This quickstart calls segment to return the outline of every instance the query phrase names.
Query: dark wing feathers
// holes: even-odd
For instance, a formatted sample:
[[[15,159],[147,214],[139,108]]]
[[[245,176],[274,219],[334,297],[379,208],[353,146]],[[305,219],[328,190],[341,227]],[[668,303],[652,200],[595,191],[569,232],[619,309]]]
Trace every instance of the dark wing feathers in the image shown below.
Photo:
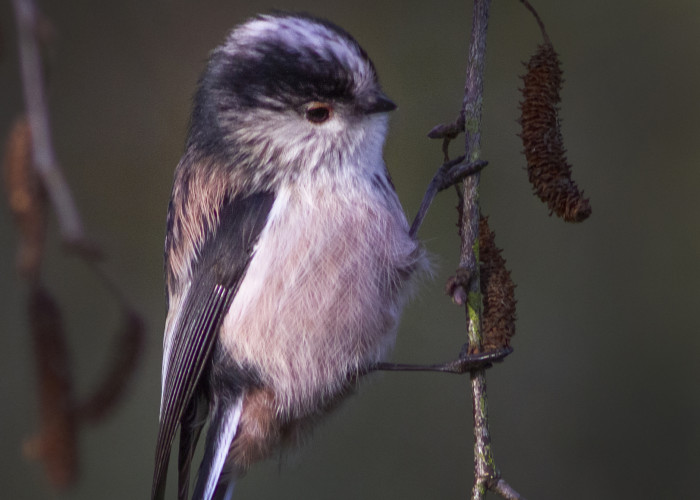
[[[190,474],[189,474],[196,445],[204,425],[208,409],[204,401],[199,398],[193,398],[188,406],[180,421],[180,431],[178,465],[178,500],[185,500],[188,498]]]
[[[183,302],[179,321],[174,330],[165,380],[160,423],[156,449],[156,459],[153,483],[152,498],[161,500],[164,496],[167,471],[170,453],[176,430],[187,409],[189,413],[195,410],[189,405],[198,403],[193,399],[201,376],[208,364],[217,338],[220,326],[237,291],[254,251],[254,247],[265,225],[274,200],[274,194],[270,192],[260,192],[245,197],[239,196],[226,199],[219,211],[219,222],[217,227],[202,245],[197,263],[194,267],[191,285]],[[194,448],[199,432],[187,424],[184,429],[184,447]],[[184,454],[192,454],[189,448]]]
[[[187,405],[191,401],[193,394],[216,340],[216,334],[225,312],[233,297],[235,291],[208,282],[196,287],[191,287],[184,305],[185,309],[182,314],[180,323],[176,328],[165,384],[158,439],[156,449],[156,467],[154,475],[154,483],[153,498],[163,499],[165,489],[165,481],[170,452],[177,427]]]

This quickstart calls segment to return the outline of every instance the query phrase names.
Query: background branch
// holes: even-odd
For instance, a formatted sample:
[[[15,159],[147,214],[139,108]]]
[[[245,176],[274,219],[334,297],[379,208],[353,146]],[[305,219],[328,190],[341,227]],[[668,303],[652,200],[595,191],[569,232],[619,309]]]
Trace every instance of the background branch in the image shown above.
[[[32,155],[34,166],[41,178],[57,217],[63,241],[72,247],[85,250],[92,246],[87,245],[82,220],[57,160],[52,142],[48,105],[46,94],[42,60],[38,37],[39,13],[32,0],[13,0],[18,36],[19,61],[27,116],[32,138]]]
[[[29,285],[27,315],[35,357],[40,415],[39,429],[23,446],[25,457],[43,462],[49,483],[55,488],[64,489],[73,485],[78,478],[79,450],[79,436],[84,424],[96,424],[113,414],[115,409],[123,400],[142,354],[145,337],[144,321],[131,304],[128,296],[100,269],[97,259],[102,254],[86,237],[81,218],[67,183],[59,166],[52,142],[42,52],[46,47],[51,24],[41,14],[32,0],[13,0],[16,21],[20,71],[26,109],[25,114],[17,118],[8,139],[3,169],[8,200],[19,233],[18,268]],[[59,224],[62,241],[72,253],[77,253],[98,277],[120,306],[123,322],[103,376],[95,382],[89,395],[79,398],[76,394],[67,332],[60,303],[41,281],[48,210],[53,209]],[[96,325],[91,325],[91,334],[101,334]]]

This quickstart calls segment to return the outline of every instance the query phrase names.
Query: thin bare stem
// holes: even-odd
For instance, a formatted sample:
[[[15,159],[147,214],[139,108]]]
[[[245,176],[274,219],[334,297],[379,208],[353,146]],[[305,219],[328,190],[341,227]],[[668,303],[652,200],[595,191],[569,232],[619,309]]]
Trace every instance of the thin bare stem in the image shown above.
[[[479,256],[478,226],[479,222],[479,191],[480,175],[476,174],[466,179],[463,186],[463,204],[462,211],[460,267],[466,270],[469,274],[467,306],[468,337],[471,352],[479,352],[482,344],[481,318],[483,307],[478,266]],[[466,157],[473,161],[478,160],[481,155],[481,115],[486,46],[490,0],[474,0],[472,27],[463,106],[465,126],[465,145]],[[471,393],[474,422],[474,481],[471,498],[475,500],[483,498],[489,484],[498,474],[493,457],[488,422],[488,414],[485,370],[481,369],[471,373]]]
[[[543,37],[546,43],[551,44],[550,40],[545,28],[544,24],[539,15],[532,5],[530,4],[528,0],[520,0],[527,9],[531,12],[539,26]]]
[[[460,233],[461,237],[460,270],[467,278],[467,299],[466,303],[469,347],[469,353],[477,353],[482,351],[482,323],[483,299],[480,287],[479,264],[479,192],[480,174],[477,173],[466,178],[463,183]],[[472,27],[462,113],[465,131],[465,157],[467,162],[472,163],[480,161],[481,153],[481,125],[483,90],[483,83],[490,0],[474,0]],[[500,473],[496,465],[492,450],[488,421],[488,403],[486,387],[485,369],[481,368],[471,372],[470,376],[474,423],[474,481],[471,499],[476,500],[482,499],[490,488],[501,495],[502,491],[496,488],[500,481]]]
[[[13,0],[18,36],[19,56],[25,102],[32,138],[32,154],[35,167],[40,176],[55,210],[59,222],[61,234],[65,242],[72,246],[87,247],[82,222],[68,185],[58,164],[52,142],[48,106],[45,90],[41,54],[37,34],[38,12],[32,0]]]

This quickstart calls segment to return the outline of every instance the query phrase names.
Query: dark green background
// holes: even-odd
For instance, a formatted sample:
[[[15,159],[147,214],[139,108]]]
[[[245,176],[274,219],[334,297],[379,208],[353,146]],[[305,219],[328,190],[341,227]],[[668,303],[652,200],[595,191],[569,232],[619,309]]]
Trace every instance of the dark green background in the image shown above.
[[[700,141],[700,3],[694,0],[667,2],[638,1],[536,2],[564,66],[563,131],[575,176],[592,200],[593,217],[581,225],[568,225],[553,217],[529,192],[516,122],[522,66],[540,41],[537,25],[516,0],[493,2],[489,31],[482,154],[491,164],[482,177],[482,201],[518,287],[518,330],[511,358],[488,374],[492,436],[496,458],[507,479],[529,499],[690,498],[696,495],[700,466],[698,329]],[[425,186],[441,160],[439,145],[424,136],[435,124],[455,118],[461,102],[471,10],[469,1],[242,2],[108,1],[45,1],[44,9],[59,31],[51,74],[51,110],[56,149],[90,233],[109,253],[105,267],[138,306],[148,322],[147,352],[124,404],[106,423],[80,433],[81,479],[73,489],[61,494],[50,491],[39,465],[21,459],[21,443],[38,425],[35,375],[23,304],[26,288],[13,269],[15,239],[8,210],[0,210],[0,497],[10,499],[101,499],[148,498],[160,391],[160,344],[165,311],[161,268],[165,212],[173,169],[181,154],[192,91],[207,54],[233,25],[268,7],[308,11],[331,19],[353,33],[374,59],[386,91],[400,106],[393,116],[385,156],[408,215],[414,215]],[[384,374],[366,382],[356,395],[322,425],[301,452],[255,467],[239,486],[235,499],[463,499],[472,484],[472,439],[467,377],[424,374]],[[439,269],[406,310],[394,359],[435,363],[455,356],[464,340],[464,313],[442,294],[444,282],[457,264],[454,195],[450,191],[436,202],[420,234]],[[119,318],[117,308],[83,264],[61,251],[53,228],[44,279],[64,307],[79,394],[87,393],[101,374]],[[4,55],[0,65],[0,135],[7,134],[12,117],[22,110],[12,12],[7,1],[0,6]]]

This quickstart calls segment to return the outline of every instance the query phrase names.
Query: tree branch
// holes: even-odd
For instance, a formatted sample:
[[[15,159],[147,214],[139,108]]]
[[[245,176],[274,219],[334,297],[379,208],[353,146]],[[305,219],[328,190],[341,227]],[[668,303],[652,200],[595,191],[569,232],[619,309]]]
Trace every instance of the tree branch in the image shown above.
[[[466,278],[466,302],[469,354],[481,352],[483,343],[482,324],[483,298],[481,293],[479,269],[479,194],[480,172],[465,178],[463,183],[460,231],[461,240],[460,269]],[[459,121],[464,124],[465,136],[465,158],[468,163],[480,162],[481,156],[481,115],[483,95],[483,83],[490,0],[474,0],[472,27],[462,111]],[[474,424],[474,482],[472,490],[472,500],[483,499],[486,491],[490,489],[506,498],[520,498],[519,494],[502,481],[493,454],[488,423],[488,403],[486,387],[485,368],[480,368],[471,372],[470,377]]]

